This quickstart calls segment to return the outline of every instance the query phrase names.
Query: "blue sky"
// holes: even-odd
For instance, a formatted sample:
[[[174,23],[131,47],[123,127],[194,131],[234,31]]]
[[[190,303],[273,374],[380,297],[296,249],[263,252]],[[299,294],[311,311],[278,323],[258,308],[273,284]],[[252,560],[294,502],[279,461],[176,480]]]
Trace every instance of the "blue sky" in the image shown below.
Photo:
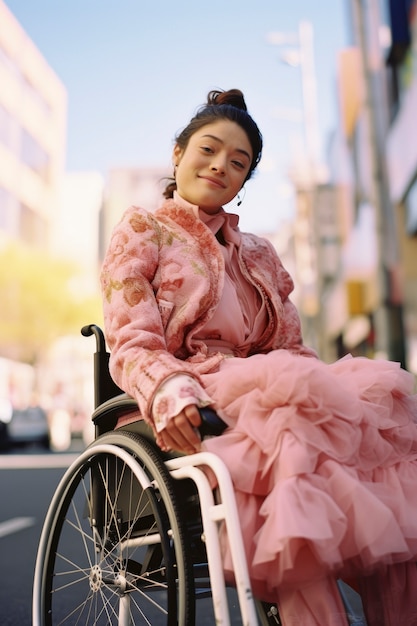
[[[130,166],[170,166],[174,135],[184,126],[210,89],[238,87],[244,92],[248,107],[264,135],[264,165],[254,180],[247,182],[247,193],[240,209],[242,230],[271,231],[292,214],[292,199],[286,194],[290,147],[303,133],[302,123],[285,119],[285,112],[297,112],[302,106],[300,70],[284,64],[280,58],[282,48],[269,44],[265,36],[272,31],[295,33],[302,19],[313,23],[321,137],[324,147],[337,122],[336,72],[338,51],[349,44],[347,0],[213,0],[209,3],[179,0],[6,0],[7,5],[65,85],[68,92],[68,134],[67,167],[68,171],[99,170],[104,173],[113,167]]]

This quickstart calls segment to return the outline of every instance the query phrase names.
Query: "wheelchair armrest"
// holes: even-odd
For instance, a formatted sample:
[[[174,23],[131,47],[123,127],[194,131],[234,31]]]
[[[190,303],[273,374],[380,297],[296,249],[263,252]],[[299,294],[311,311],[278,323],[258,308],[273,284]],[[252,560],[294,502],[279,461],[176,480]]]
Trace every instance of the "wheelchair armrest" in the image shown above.
[[[131,413],[138,413],[138,406],[136,402],[132,397],[125,393],[121,393],[113,397],[96,407],[92,415],[92,420],[96,428],[96,434],[98,435],[115,429],[118,419]]]
[[[101,434],[115,429],[118,419],[131,413],[138,413],[138,407],[136,401],[126,393],[121,393],[98,406],[92,414],[92,418],[97,430],[97,434]],[[227,424],[222,420],[212,408],[208,407],[199,409],[202,422],[198,429],[203,440],[207,436],[218,436],[227,428]]]

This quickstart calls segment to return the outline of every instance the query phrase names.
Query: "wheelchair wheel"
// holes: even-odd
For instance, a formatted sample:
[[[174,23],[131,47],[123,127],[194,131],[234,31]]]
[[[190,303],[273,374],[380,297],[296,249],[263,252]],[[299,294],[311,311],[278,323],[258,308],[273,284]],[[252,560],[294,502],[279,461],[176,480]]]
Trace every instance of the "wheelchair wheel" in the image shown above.
[[[86,626],[114,625],[121,626],[158,625],[176,626],[193,625],[195,621],[194,578],[171,478],[157,452],[144,438],[124,432],[111,432],[100,437],[84,451],[63,477],[51,503],[41,536],[35,569],[33,603],[33,626],[81,625]]]

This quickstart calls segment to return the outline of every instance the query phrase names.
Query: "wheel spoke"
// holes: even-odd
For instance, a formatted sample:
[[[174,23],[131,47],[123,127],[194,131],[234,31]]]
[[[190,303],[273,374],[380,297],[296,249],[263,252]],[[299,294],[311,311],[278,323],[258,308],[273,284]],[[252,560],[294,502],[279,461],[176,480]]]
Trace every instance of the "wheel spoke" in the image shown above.
[[[38,622],[40,626],[120,626],[120,618],[125,625],[127,619],[132,626],[150,626],[159,614],[158,624],[194,624],[194,583],[188,555],[188,548],[184,541],[185,532],[180,525],[171,479],[162,462],[149,445],[124,434],[110,433],[93,444],[68,471],[60,484],[52,502],[42,534],[35,575],[34,594],[39,594],[41,613]]]

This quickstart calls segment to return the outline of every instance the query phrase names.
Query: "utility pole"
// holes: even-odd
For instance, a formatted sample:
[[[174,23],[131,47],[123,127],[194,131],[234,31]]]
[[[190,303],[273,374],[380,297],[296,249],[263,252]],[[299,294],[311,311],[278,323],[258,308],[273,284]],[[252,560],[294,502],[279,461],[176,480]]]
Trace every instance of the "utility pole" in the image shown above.
[[[314,32],[312,24],[307,21],[300,21],[297,33],[270,32],[267,37],[269,43],[280,46],[291,46],[282,50],[281,60],[289,66],[299,68],[301,80],[303,118],[304,126],[304,157],[291,164],[290,175],[296,194],[296,215],[294,231],[294,250],[296,265],[297,284],[300,292],[299,310],[302,322],[304,339],[306,343],[321,353],[323,340],[322,315],[320,299],[320,281],[318,261],[316,222],[316,204],[318,196],[317,189],[322,175],[321,158],[321,144],[318,111],[316,69],[315,68]]]
[[[371,177],[368,200],[375,210],[377,231],[378,253],[377,267],[379,298],[375,318],[376,351],[377,355],[399,362],[406,368],[406,355],[401,292],[398,267],[400,263],[397,228],[394,210],[390,198],[385,154],[386,150],[385,140],[388,127],[387,101],[382,82],[382,56],[378,38],[380,22],[377,0],[347,0],[352,8],[353,31],[361,54],[365,92],[363,105],[368,136]]]
[[[303,99],[303,105],[305,124],[306,149],[312,180],[317,183],[318,168],[321,158],[321,146],[318,110],[317,87],[315,64],[314,51],[314,38],[313,27],[311,23],[303,20],[299,25],[299,49]]]

